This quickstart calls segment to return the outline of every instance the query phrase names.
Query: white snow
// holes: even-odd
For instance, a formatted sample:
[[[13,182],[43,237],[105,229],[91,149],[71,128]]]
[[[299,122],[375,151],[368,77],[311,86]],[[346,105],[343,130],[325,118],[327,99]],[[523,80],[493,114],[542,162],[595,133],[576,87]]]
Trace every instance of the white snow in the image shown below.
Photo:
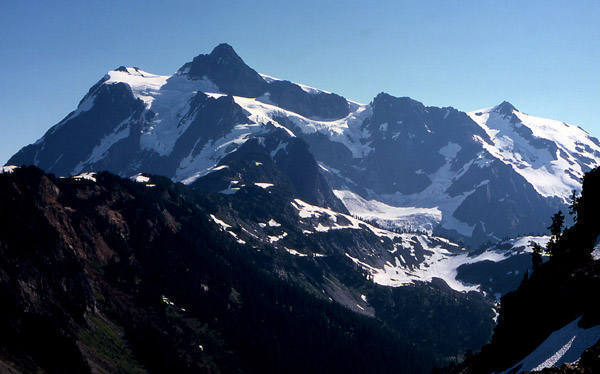
[[[297,250],[286,247],[283,248],[289,253],[296,256],[302,257],[306,257],[308,255],[303,253],[297,251]]]
[[[212,214],[210,214],[211,219],[220,226],[222,230],[226,230],[229,228],[231,228],[232,227]]]
[[[530,246],[530,242],[534,242],[545,248],[548,243],[550,239],[550,236],[525,236],[517,238],[510,239],[502,243],[509,243],[512,245],[512,249],[524,248],[524,251],[530,253],[533,251],[532,247]]]
[[[447,162],[436,171],[419,171],[433,182],[421,192],[412,194],[395,193],[378,195],[370,191],[364,197],[352,194],[345,185],[338,190],[349,211],[367,220],[373,220],[386,227],[397,227],[407,231],[431,232],[434,224],[470,237],[475,225],[461,221],[453,215],[456,209],[475,189],[451,197],[446,191],[455,181],[472,167],[488,167],[493,160],[498,159],[508,164],[532,184],[542,196],[556,196],[567,200],[572,190],[580,188],[580,178],[584,170],[600,165],[600,148],[585,131],[573,125],[531,116],[517,111],[512,112],[520,122],[512,123],[494,111],[496,106],[467,114],[490,136],[491,144],[476,135],[474,139],[482,145],[483,150],[475,159],[468,161],[460,168],[452,167],[461,148],[458,144],[450,142],[438,150]],[[155,75],[136,68],[126,68],[124,72],[116,70],[108,72],[105,84],[125,83],[131,88],[133,95],[141,100],[154,115],[150,120],[146,120],[147,111],[138,118],[129,118],[98,142],[86,160],[78,165],[73,172],[78,173],[106,156],[112,145],[135,132],[140,132],[140,148],[157,152],[161,156],[168,156],[176,143],[194,120],[196,113],[190,111],[190,100],[200,91],[214,99],[224,96],[219,88],[207,78],[191,79],[182,71],[171,76]],[[235,103],[242,107],[250,119],[247,123],[239,124],[221,138],[212,140],[200,139],[199,153],[192,152],[184,157],[178,166],[173,179],[188,184],[212,171],[219,170],[225,166],[217,166],[221,159],[252,137],[264,135],[272,125],[282,129],[292,136],[296,134],[275,119],[284,118],[294,126],[295,131],[304,134],[323,134],[331,140],[347,147],[354,158],[365,158],[372,150],[372,145],[366,139],[371,135],[363,123],[373,113],[370,105],[349,102],[350,112],[346,117],[335,120],[324,120],[309,118],[273,105],[266,96],[262,98],[233,97]],[[553,154],[541,146],[532,144],[519,133],[522,126],[530,129],[535,137],[554,142],[559,149]],[[75,114],[92,109],[95,97],[91,94],[79,106]],[[319,163],[321,169],[345,179],[348,187],[353,183],[339,171]],[[235,193],[241,187],[231,184],[222,193]],[[303,85],[298,86],[310,93],[327,92]],[[272,187],[266,182],[256,182],[257,186],[264,188]],[[389,129],[388,122],[379,125],[381,132]],[[262,74],[266,82],[279,79]],[[273,155],[285,147],[282,142]],[[449,115],[450,109],[445,110],[444,119]],[[323,230],[330,226],[324,224],[319,228]]]
[[[270,122],[274,126],[282,129],[287,132],[291,137],[296,135],[286,127],[280,124],[272,119],[273,116],[279,114],[292,113],[272,105],[263,103],[251,98],[249,98],[234,96],[234,101],[244,109],[249,112],[249,119],[255,123],[265,124]]]
[[[234,194],[240,190],[240,187],[237,187],[239,181],[233,180],[231,181],[230,182],[228,188],[219,192],[219,193],[226,194]]]
[[[288,235],[286,232],[284,232],[280,235],[276,236],[268,236],[268,239],[270,243],[274,243],[284,238]]]
[[[270,152],[270,156],[273,157],[275,157],[279,152],[281,150],[285,151],[287,154],[287,142],[280,142],[274,150]]]
[[[171,153],[176,142],[188,128],[196,114],[190,111],[190,99],[200,91],[214,99],[224,96],[218,87],[205,77],[201,79],[191,79],[182,71],[170,76],[151,74],[140,69],[128,67],[125,71],[115,70],[107,72],[105,85],[124,83],[130,87],[133,95],[144,102],[148,111],[154,114],[148,121],[148,113],[142,113],[139,117],[127,119],[115,127],[115,130],[100,140],[88,157],[78,165],[73,172],[78,173],[86,167],[104,158],[115,143],[131,135],[132,131],[140,132],[140,149],[155,151],[161,156],[167,156]],[[202,146],[199,153],[187,155],[178,166],[174,179],[188,184],[211,171],[226,154],[234,150],[252,136],[260,136],[268,131],[268,124],[282,129],[292,136],[296,135],[286,127],[278,123],[274,118],[285,117],[304,133],[320,132],[328,136],[333,140],[346,145],[356,157],[361,157],[371,151],[369,144],[360,141],[369,134],[361,128],[361,124],[371,111],[369,106],[349,101],[351,111],[348,117],[333,121],[310,119],[297,114],[260,101],[254,98],[234,97],[235,102],[245,110],[249,117],[249,123],[237,125],[230,133],[219,139],[211,140]],[[94,95],[89,95],[80,105],[75,114],[92,109],[95,99]],[[325,92],[303,85],[299,86],[310,93]],[[264,77],[268,80],[277,78]]]
[[[273,227],[279,227],[282,225],[273,219],[270,219],[268,222],[268,226]]]
[[[217,224],[220,226],[220,229],[228,233],[233,237],[234,237],[239,244],[245,244],[246,242],[240,238],[239,238],[237,234],[229,230],[232,226],[221,220],[212,214],[210,214],[210,218]]]
[[[323,232],[331,230],[342,229],[367,229],[377,236],[384,238],[394,239],[404,237],[404,235],[416,235],[414,234],[399,234],[383,229],[378,228],[359,219],[355,218],[350,215],[340,213],[327,208],[318,207],[307,203],[299,199],[294,199],[291,203],[292,206],[298,210],[298,214],[301,219],[318,218],[327,218],[327,225],[325,225],[320,220],[317,225],[318,226],[313,227],[314,230]],[[339,216],[350,222],[346,225],[338,223],[337,216]],[[303,233],[308,234],[313,234],[313,232],[309,230],[304,230]]]
[[[96,178],[95,177],[96,173],[94,172],[86,172],[73,176],[72,178],[76,180],[88,180],[94,182],[96,182]]]
[[[12,165],[5,165],[7,166],[2,166],[0,169],[0,174],[6,173],[7,174],[11,174],[15,171],[14,170],[18,168],[18,166]]]
[[[424,232],[431,234],[434,226],[440,223],[442,218],[442,213],[437,207],[431,208],[403,207],[392,206],[374,199],[368,200],[348,190],[333,190],[334,194],[340,199],[351,214],[365,220],[374,221],[379,225],[390,228],[398,228],[413,232]]]
[[[453,214],[460,204],[480,186],[486,183],[486,180],[470,191],[465,192],[464,194],[451,196],[446,192],[455,180],[468,171],[470,167],[474,164],[475,160],[468,161],[462,168],[457,171],[452,170],[453,157],[458,153],[460,147],[454,143],[450,143],[440,149],[439,153],[446,157],[446,162],[436,171],[427,176],[431,181],[430,185],[420,192],[406,195],[399,192],[392,194],[386,194],[374,196],[380,201],[392,206],[399,207],[405,206],[435,209],[441,212],[441,220],[440,225],[444,228],[450,230],[454,230],[463,235],[467,236],[471,236],[475,226],[468,224],[457,219]]]
[[[326,93],[330,93],[330,92],[318,89],[313,87],[298,83],[294,82],[290,82],[297,85],[304,91],[311,94]],[[263,79],[269,83],[275,81],[282,81],[283,79],[276,78],[265,74],[260,74]]]
[[[512,112],[520,122],[511,123],[510,119],[495,111],[497,107],[494,107],[467,113],[483,129],[492,140],[492,145],[477,136],[477,139],[490,154],[512,167],[515,171],[521,175],[543,196],[557,196],[567,202],[573,190],[580,190],[581,186],[580,180],[586,168],[593,168],[599,166],[598,154],[600,147],[594,143],[586,132],[577,126],[558,121],[527,115],[516,110]],[[557,148],[556,153],[543,146],[531,144],[530,140],[524,137],[518,132],[523,125],[530,130],[535,138],[553,142]]]
[[[565,363],[571,363],[577,361],[583,352],[599,341],[600,337],[600,325],[585,329],[578,327],[581,316],[566,325],[562,328],[555,331],[532,352],[526,357],[514,366],[502,373],[512,373],[516,374],[532,370],[537,371],[554,366],[559,367]],[[518,367],[520,368],[515,371],[511,371]]]
[[[274,118],[283,117],[291,121],[304,133],[310,134],[318,132],[328,136],[331,140],[344,144],[353,153],[354,157],[362,157],[371,151],[369,144],[364,144],[359,140],[369,135],[361,126],[365,118],[369,116],[371,112],[370,106],[361,104],[352,103],[351,107],[352,111],[344,118],[336,120],[320,120],[307,118],[298,114],[255,99],[234,96],[235,102],[251,114],[249,117],[253,122],[263,124],[270,123],[276,127],[282,128],[292,136],[295,136],[288,128],[278,123]]]
[[[381,268],[377,268],[347,254],[353,261],[371,273],[374,283],[395,287],[410,284],[416,281],[430,281],[434,278],[439,278],[443,280],[452,288],[458,291],[475,291],[480,290],[479,285],[466,284],[456,279],[458,267],[462,265],[484,261],[499,262],[519,253],[531,252],[530,241],[537,242],[541,245],[545,245],[550,238],[546,236],[542,237],[530,236],[512,239],[505,242],[510,245],[509,249],[499,249],[494,246],[473,257],[464,252],[457,252],[458,245],[450,242],[445,239],[423,235],[407,234],[401,234],[404,249],[412,249],[418,243],[431,254],[425,255],[424,261],[415,266],[407,266],[402,263],[402,256],[397,256],[394,263],[387,263]],[[453,247],[453,252],[447,249]]]
[[[264,189],[266,189],[273,186],[275,185],[271,183],[261,182],[256,182],[253,184]]]
[[[456,279],[457,268],[464,263],[480,261],[482,257],[469,258],[465,252],[454,255],[453,251],[459,250],[459,246],[450,242],[446,239],[419,234],[400,234],[377,228],[351,216],[338,213],[325,208],[313,206],[299,199],[295,199],[291,204],[296,208],[301,219],[320,218],[314,230],[320,232],[337,229],[367,229],[382,238],[401,239],[402,243],[395,248],[402,249],[403,253],[395,257],[395,263],[387,263],[381,268],[370,266],[367,262],[346,254],[346,256],[372,274],[374,283],[395,287],[410,284],[416,281],[430,281],[435,277],[443,279],[449,286],[456,290],[463,291],[478,290],[478,285],[466,285]],[[414,249],[418,244],[428,251],[424,261],[415,266],[408,267],[402,256],[414,257]],[[338,224],[336,216],[342,216],[351,223],[345,225]],[[324,217],[329,218],[328,225],[322,223]]]
[[[592,257],[595,261],[600,259],[600,235],[598,235],[595,241],[593,249],[591,255]]]
[[[92,151],[86,160],[79,162],[75,167],[72,172],[74,174],[78,173],[88,165],[90,165],[103,159],[111,147],[119,141],[126,138],[130,135],[130,124],[133,120],[130,116],[115,127],[115,129],[111,133],[102,138]]]
[[[245,244],[246,242],[238,237],[237,234],[231,231],[225,231],[227,232],[236,239],[236,241],[240,244]]]
[[[150,180],[150,178],[146,176],[145,176],[141,173],[139,173],[131,177],[130,178],[130,179],[138,183],[148,183]]]
[[[192,80],[184,75],[174,75],[162,81],[159,88],[157,83],[152,90],[144,91],[149,95],[145,101],[148,109],[156,114],[149,123],[145,123],[144,127],[141,131],[140,146],[144,149],[154,150],[161,155],[168,155],[179,138],[187,129],[194,117],[184,116],[189,110],[190,99],[199,91],[206,92],[214,92],[217,88],[209,80]],[[131,85],[131,81],[125,82]]]
[[[244,124],[242,125],[236,125],[231,132],[223,137],[213,141],[208,142],[196,156],[191,153],[181,161],[176,172],[175,180],[180,181],[185,184],[190,184],[198,178],[214,170],[213,169],[224,156],[233,151],[248,140],[253,135],[257,136],[263,134],[268,130],[260,124]]]
[[[165,85],[169,76],[154,75],[136,68],[127,67],[125,72],[117,70],[109,71],[108,74],[108,79],[104,84],[125,83],[129,85],[135,97],[141,99],[145,103],[147,107],[151,106],[161,87]]]
[[[161,298],[162,302],[168,305],[174,306],[176,304],[169,299],[169,298],[164,295],[161,295]]]
[[[439,151],[440,154],[446,157],[446,159],[451,159],[455,158],[458,153],[461,149],[461,146],[455,143],[451,142],[449,142],[446,146],[442,147]]]
[[[217,171],[225,169],[230,167],[227,165],[221,165],[219,166],[214,167],[210,170],[213,171]]]

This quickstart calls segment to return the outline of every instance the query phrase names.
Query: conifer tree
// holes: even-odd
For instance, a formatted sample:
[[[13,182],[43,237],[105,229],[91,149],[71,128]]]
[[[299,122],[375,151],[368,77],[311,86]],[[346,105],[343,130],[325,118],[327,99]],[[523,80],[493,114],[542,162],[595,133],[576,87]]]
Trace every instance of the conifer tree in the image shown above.
[[[574,216],[575,220],[576,222],[578,217],[581,210],[581,197],[578,195],[576,190],[573,190],[570,199],[569,209],[569,213]]]
[[[542,259],[542,255],[544,251],[542,247],[539,243],[531,241],[529,243],[533,249],[532,255],[532,266],[534,271],[540,266],[543,260]]]
[[[558,212],[553,215],[551,224],[548,228],[551,234],[551,238],[547,246],[548,251],[551,256],[556,256],[558,251],[559,247],[558,241],[561,235],[565,217],[560,209]]]

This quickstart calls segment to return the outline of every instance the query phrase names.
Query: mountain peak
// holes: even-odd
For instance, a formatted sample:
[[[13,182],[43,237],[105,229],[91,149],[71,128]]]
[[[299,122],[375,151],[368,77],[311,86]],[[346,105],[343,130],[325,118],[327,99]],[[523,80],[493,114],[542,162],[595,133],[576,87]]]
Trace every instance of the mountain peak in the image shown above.
[[[262,95],[265,91],[266,82],[258,73],[248,66],[229,44],[221,43],[214,48],[210,54],[201,54],[197,56],[190,62],[185,64],[179,71],[184,73],[194,79],[202,79],[205,77],[217,85],[222,92],[238,96],[251,97],[256,97]]]
[[[226,43],[221,43],[214,48],[210,54],[210,55],[217,56],[234,56],[239,57],[235,51],[232,46]]]
[[[513,111],[518,111],[511,103],[507,101],[503,101],[503,102],[496,106],[493,110],[501,114],[508,115],[512,114]]]
[[[380,92],[372,101],[371,105],[376,106],[380,105],[389,106],[395,105],[407,108],[420,108],[421,110],[425,106],[420,102],[409,97],[403,96],[405,97],[399,97],[393,96],[385,92]]]
[[[240,65],[246,65],[242,58],[237,54],[232,46],[226,43],[221,43],[214,48],[209,55],[210,57],[214,59],[219,63]]]

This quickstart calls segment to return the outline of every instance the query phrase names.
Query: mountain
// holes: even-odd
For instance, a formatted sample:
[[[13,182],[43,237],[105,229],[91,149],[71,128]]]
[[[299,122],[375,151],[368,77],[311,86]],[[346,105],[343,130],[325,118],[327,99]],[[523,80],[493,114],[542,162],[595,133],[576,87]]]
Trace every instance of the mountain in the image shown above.
[[[570,197],[582,187],[580,177],[600,164],[600,142],[576,126],[524,114],[508,102],[468,113],[449,107],[430,107],[410,98],[380,93],[368,104],[357,103],[330,92],[258,73],[243,62],[230,45],[220,44],[209,54],[197,56],[170,76],[153,75],[135,67],[118,67],[92,86],[76,108],[35,143],[22,148],[0,171],[0,299],[14,301],[1,315],[0,366],[27,371],[162,371],[176,367],[178,371],[288,371],[428,372],[432,367],[454,362],[488,342],[497,315],[496,337],[480,356],[486,368],[507,369],[544,342],[576,333],[591,322],[579,322],[593,266],[570,267],[577,280],[555,270],[559,261],[554,254],[534,271],[531,262],[534,244],[556,246],[556,238],[543,235],[553,213],[573,202],[581,209],[573,219],[576,225],[595,220],[594,212]],[[552,300],[552,292],[542,288],[549,281],[564,304],[574,294],[578,307],[558,307],[562,317],[535,320],[534,316],[556,308],[538,295]],[[590,247],[596,243],[596,229],[584,228],[564,248]],[[516,319],[523,304],[533,312],[521,323]],[[57,363],[47,345],[65,353],[65,359]],[[514,344],[524,327],[533,332]]]
[[[467,349],[476,349],[488,340],[493,325],[490,301],[477,292],[456,292],[442,282],[417,282],[405,287],[390,288],[374,284],[349,255],[364,256],[370,251],[384,251],[393,246],[404,253],[421,257],[425,238],[404,236],[379,229],[346,215],[295,199],[290,190],[251,184],[232,194],[203,192],[159,176],[137,175],[127,180],[106,172],[86,173],[67,178],[54,177],[35,167],[11,168],[0,168],[0,288],[4,307],[0,309],[0,371],[17,372],[294,372],[390,372],[425,373],[458,357]],[[381,242],[381,247],[347,247],[348,243],[361,243]],[[315,230],[312,235],[302,235],[301,230]]]
[[[600,229],[597,224],[600,207],[599,189],[600,185],[600,169],[596,168],[584,175],[582,193],[573,201],[572,210],[575,217],[573,225],[565,229],[559,228],[547,244],[545,250],[550,256],[549,260],[538,266],[530,276],[524,277],[518,288],[502,297],[497,325],[490,343],[483,347],[480,352],[467,360],[452,371],[458,373],[515,373],[532,372],[555,373],[596,373],[600,367],[600,310],[595,296],[600,285]]]
[[[312,175],[311,193],[296,185],[310,203],[343,211],[339,199],[352,215],[379,222],[388,228],[433,233],[476,247],[485,242],[545,231],[550,214],[565,206],[573,189],[578,190],[583,173],[600,164],[600,143],[580,128],[561,122],[534,117],[521,112],[507,102],[487,109],[467,113],[451,108],[430,107],[412,99],[381,93],[368,104],[359,104],[332,93],[258,73],[243,62],[230,45],[220,44],[209,54],[197,56],[170,76],[153,75],[138,68],[121,67],[109,72],[89,90],[76,108],[35,143],[23,148],[7,162],[12,165],[36,165],[56,175],[73,175],[88,171],[107,170],[122,176],[146,173],[161,175],[190,184],[200,177],[217,171],[226,157],[251,139],[257,142],[272,132],[286,133],[290,138],[302,139],[319,166],[318,175],[300,166],[301,160],[289,161],[286,175],[290,182],[301,183],[308,172]],[[332,187],[337,198],[319,190],[325,182]]]
[[[211,209],[214,219],[239,242],[254,245],[267,245],[298,256],[328,256],[334,253],[342,253],[368,274],[371,280],[378,284],[397,287],[441,280],[454,290],[465,292],[478,291],[497,297],[517,287],[523,273],[531,268],[531,242],[545,244],[549,238],[528,236],[509,240],[478,251],[467,251],[464,247],[429,232],[397,232],[386,229],[376,222],[371,222],[351,216],[334,194],[318,171],[319,167],[308,151],[305,142],[282,131],[276,131],[257,139],[251,139],[223,158],[211,173],[196,179],[187,186],[197,191],[224,195]],[[334,299],[347,307],[360,313],[362,310],[353,298],[331,295]],[[134,180],[152,185],[151,175],[136,174]]]
[[[315,205],[331,208],[342,213],[349,213],[344,205],[335,195],[329,186],[327,181],[319,171],[319,167],[305,142],[280,129],[275,130],[258,138],[251,138],[234,151],[228,154],[219,161],[219,165],[213,168],[211,173],[190,183],[193,188],[206,192],[236,193],[242,186],[255,185],[266,189],[274,186],[278,189],[286,191],[302,200]]]

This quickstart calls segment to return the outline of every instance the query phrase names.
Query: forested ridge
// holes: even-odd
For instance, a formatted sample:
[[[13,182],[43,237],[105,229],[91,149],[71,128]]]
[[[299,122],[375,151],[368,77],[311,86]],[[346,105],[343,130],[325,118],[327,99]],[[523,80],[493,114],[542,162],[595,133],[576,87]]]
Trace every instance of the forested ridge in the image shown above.
[[[346,256],[333,254],[319,261],[241,244],[216,225],[206,209],[211,206],[236,206],[221,202],[222,195],[203,194],[162,177],[153,177],[151,187],[104,172],[95,174],[94,180],[53,177],[34,167],[22,167],[0,177],[0,298],[5,306],[0,309],[0,365],[15,372],[197,372],[218,373],[267,372],[391,372],[424,373],[455,359],[463,349],[474,349],[486,340],[491,326],[488,302],[478,293],[462,294],[442,284],[422,284],[396,289],[375,285]],[[320,288],[330,278],[339,278],[341,284],[365,295],[375,310],[371,316],[360,315],[325,297]],[[249,205],[252,195],[233,196]],[[270,201],[262,194],[257,198],[263,208]],[[458,315],[464,317],[459,324],[451,323]]]
[[[546,248],[536,247],[532,256],[534,272],[526,275],[518,289],[502,297],[497,324],[491,342],[453,371],[459,373],[486,373],[504,370],[511,367],[533,350],[554,331],[581,316],[579,326],[585,328],[598,325],[600,321],[597,293],[600,288],[600,263],[591,256],[600,234],[600,169],[596,168],[584,175],[581,195],[573,194],[568,213],[575,222],[570,227],[564,228],[565,214],[559,210],[552,218],[552,224],[548,227],[552,237]],[[594,373],[600,371],[600,346],[597,344],[585,352],[578,364],[546,369],[544,372],[578,373]],[[549,255],[549,261],[542,262],[542,255]]]

